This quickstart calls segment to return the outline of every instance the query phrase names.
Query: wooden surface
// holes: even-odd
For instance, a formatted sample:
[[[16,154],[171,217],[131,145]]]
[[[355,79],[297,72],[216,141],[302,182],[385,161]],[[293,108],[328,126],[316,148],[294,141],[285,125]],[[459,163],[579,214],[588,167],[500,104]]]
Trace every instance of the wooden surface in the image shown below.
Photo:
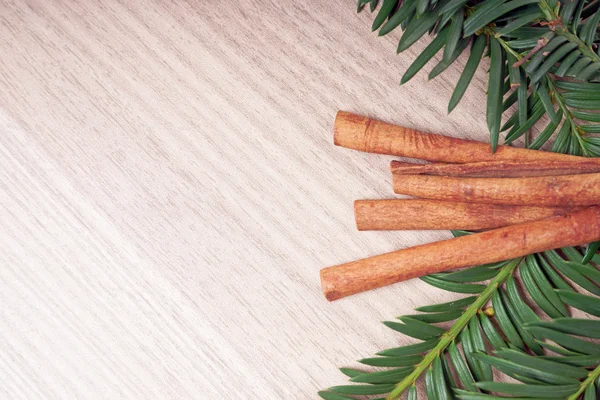
[[[355,0],[297,2],[265,1],[22,1],[0,0],[0,399],[66,398],[233,399],[316,399],[316,390],[346,381],[337,369],[384,348],[410,342],[379,323],[419,306],[453,297],[415,280],[328,304],[319,287],[319,268],[447,237],[447,232],[357,232],[353,219],[353,199],[393,197],[388,158],[338,148],[332,145],[332,123],[339,108],[428,131],[482,140],[486,138],[483,95],[486,85],[483,65],[463,101],[450,116],[445,110],[460,69],[455,66],[430,83],[423,72],[401,88],[397,82],[424,43],[396,56],[397,32],[381,39],[370,32],[371,14],[355,14]]]

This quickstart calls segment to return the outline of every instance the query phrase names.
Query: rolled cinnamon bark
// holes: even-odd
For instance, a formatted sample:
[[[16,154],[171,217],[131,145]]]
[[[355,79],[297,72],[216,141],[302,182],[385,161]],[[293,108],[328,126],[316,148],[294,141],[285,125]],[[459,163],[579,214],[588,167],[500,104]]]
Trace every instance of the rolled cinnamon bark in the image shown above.
[[[600,204],[600,173],[592,174],[555,176],[512,178],[472,178],[420,175],[409,175],[393,174],[393,185],[395,193],[425,198],[449,201],[514,205],[545,206],[570,207]]]
[[[329,301],[335,300],[350,295],[428,274],[441,272],[453,269],[502,261],[534,253],[562,247],[579,245],[600,240],[600,206],[593,206],[561,216],[511,226],[401,250],[323,269],[320,274],[323,293]]]
[[[562,154],[517,148],[506,146],[498,146],[496,153],[492,153],[490,144],[421,132],[412,129],[390,124],[367,117],[342,111],[338,111],[334,126],[334,144],[344,147],[367,152],[401,156],[432,161],[452,163],[463,163],[500,160],[527,160],[531,161],[546,160],[578,160],[583,158]]]
[[[532,221],[565,214],[573,210],[569,208],[487,204],[481,204],[420,199],[392,199],[388,200],[358,200],[354,202],[354,207],[356,226],[359,231],[370,230],[476,230],[490,229]]]
[[[515,177],[572,175],[579,174],[596,173],[600,172],[600,158],[584,158],[580,160],[558,161],[553,160],[547,161],[494,161],[478,162],[462,164],[446,164],[442,163],[426,164],[418,164],[396,161],[391,161],[390,167],[391,173],[410,175],[426,175],[472,177]]]

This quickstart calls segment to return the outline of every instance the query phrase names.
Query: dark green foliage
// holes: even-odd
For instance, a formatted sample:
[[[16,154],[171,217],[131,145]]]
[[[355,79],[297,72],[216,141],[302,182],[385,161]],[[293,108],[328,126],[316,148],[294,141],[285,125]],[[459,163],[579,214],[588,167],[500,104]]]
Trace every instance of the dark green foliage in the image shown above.
[[[429,32],[434,36],[433,42],[413,63],[402,79],[403,84],[413,77],[443,48],[443,57],[430,74],[430,80],[454,63],[460,54],[470,47],[470,55],[448,105],[449,113],[458,105],[483,57],[490,56],[489,81],[487,95],[487,118],[492,147],[496,148],[502,131],[511,128],[504,138],[507,144],[524,135],[527,146],[538,149],[554,137],[555,141],[552,151],[588,156],[600,156],[600,146],[589,140],[588,135],[600,133],[599,117],[600,99],[596,82],[600,80],[600,66],[598,24],[600,20],[600,9],[598,2],[574,0],[555,1],[519,0],[476,1],[454,0],[439,1],[425,0],[384,0],[373,23],[373,29],[381,28],[379,35],[385,35],[399,27],[404,31],[398,46],[398,52],[405,50]],[[526,132],[545,119],[545,115],[551,117],[542,133],[532,141]],[[503,102],[502,84],[507,70],[510,74],[509,102]],[[504,114],[514,112],[515,119],[501,127],[500,120]],[[563,85],[562,77],[568,77],[576,80],[574,85]],[[534,104],[527,105],[528,91],[534,93]],[[368,1],[361,0],[357,3],[360,10]],[[510,106],[514,102],[518,103],[515,112]]]
[[[419,398],[483,400],[493,398],[595,400],[600,389],[600,344],[593,340],[600,336],[600,283],[599,256],[600,241],[581,248],[565,248],[528,256],[522,259],[422,277],[423,281],[437,288],[457,294],[471,294],[443,304],[419,307],[419,314],[398,317],[398,321],[383,322],[390,328],[419,342],[378,352],[377,356],[360,360],[361,364],[379,368],[372,373],[346,368],[341,370],[355,385],[335,386],[318,394],[325,400],[358,399],[365,395],[395,399],[403,395],[410,400]],[[434,57],[439,61],[430,73],[430,79],[454,65],[454,61],[469,47],[470,53],[449,103],[449,112],[455,108],[465,93],[483,57],[490,57],[489,82],[487,97],[487,120],[493,148],[501,141],[500,132],[505,132],[504,142],[509,143],[524,136],[527,147],[537,150],[553,139],[551,151],[594,157],[600,156],[600,36],[598,30],[600,19],[600,1],[582,0],[483,0],[383,0],[373,25],[384,36],[399,27],[403,32],[397,49],[401,52],[429,33],[434,38],[401,78],[403,84],[412,78]],[[521,383],[495,382],[493,372],[506,375]],[[590,314],[590,319],[570,317],[571,308]],[[377,6],[377,0],[359,0],[358,9]],[[528,130],[543,123],[538,137],[529,138]],[[414,383],[419,379],[425,380],[424,390],[419,393]],[[464,231],[453,231],[454,236],[469,235]],[[503,115],[507,121],[500,126]]]
[[[430,399],[484,399],[496,397],[484,392],[497,392],[517,398],[560,398],[579,399],[593,391],[589,388],[600,375],[600,345],[589,340],[600,338],[600,320],[570,318],[566,304],[594,314],[600,314],[600,301],[598,297],[576,293],[557,271],[568,266],[579,274],[577,279],[586,279],[590,284],[600,277],[594,264],[581,264],[584,255],[576,248],[566,248],[559,252],[549,252],[512,261],[476,267],[470,269],[431,276],[433,284],[449,290],[448,284],[469,285],[473,282],[492,280],[477,290],[479,294],[442,304],[418,308],[425,314],[397,317],[402,322],[383,322],[387,327],[424,342],[378,352],[379,356],[360,360],[363,365],[386,368],[380,371],[368,372],[345,368],[341,371],[357,385],[338,386],[319,393],[323,399],[344,399],[340,396],[369,394],[383,394],[395,399],[406,390],[409,399],[417,397],[416,379],[424,378],[426,388],[420,395]],[[526,292],[538,306],[555,319],[549,321],[540,319],[524,298]],[[517,385],[494,382],[493,369],[521,382]],[[435,323],[454,321],[450,328],[442,328]],[[520,270],[522,285],[518,284],[513,275]],[[457,285],[455,292],[460,293],[463,287]]]
[[[502,114],[502,100],[503,92],[502,88],[505,76],[504,75],[505,70],[504,66],[505,60],[505,54],[499,41],[494,38],[490,38],[490,65],[487,98],[487,111],[486,115],[488,128],[490,132],[490,140],[493,152],[496,151],[499,139],[500,125]]]

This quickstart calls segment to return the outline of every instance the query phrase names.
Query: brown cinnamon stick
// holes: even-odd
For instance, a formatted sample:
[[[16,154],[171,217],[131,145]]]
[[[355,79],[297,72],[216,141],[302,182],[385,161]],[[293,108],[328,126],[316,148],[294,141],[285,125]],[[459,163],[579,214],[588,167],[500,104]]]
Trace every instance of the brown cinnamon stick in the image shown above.
[[[321,273],[321,283],[325,297],[331,301],[350,295],[428,274],[459,268],[502,261],[533,253],[562,247],[579,245],[600,240],[600,206],[594,206],[561,216],[511,226],[396,251],[389,253],[323,269]]]
[[[388,200],[358,200],[354,202],[354,208],[356,224],[359,231],[370,230],[476,230],[490,229],[532,221],[565,214],[573,210],[568,208],[488,204],[481,204],[418,199],[392,199]]]
[[[426,175],[472,177],[514,177],[570,175],[592,173],[596,173],[600,172],[600,158],[582,158],[581,160],[559,161],[554,160],[544,161],[494,161],[478,162],[462,164],[445,164],[441,163],[427,164],[418,164],[396,161],[391,161],[390,168],[392,173],[410,175]]]
[[[425,198],[449,201],[514,205],[546,206],[569,207],[600,204],[600,173],[593,174],[535,177],[511,178],[471,178],[422,175],[407,175],[393,174],[393,185],[395,193]]]
[[[541,160],[578,160],[583,157],[572,156],[535,150],[530,150],[505,146],[499,146],[496,153],[492,153],[490,145],[485,143],[420,132],[412,129],[390,124],[367,117],[342,111],[338,111],[334,126],[334,144],[361,151],[400,156],[433,161],[452,163],[463,163],[502,160],[536,161]]]

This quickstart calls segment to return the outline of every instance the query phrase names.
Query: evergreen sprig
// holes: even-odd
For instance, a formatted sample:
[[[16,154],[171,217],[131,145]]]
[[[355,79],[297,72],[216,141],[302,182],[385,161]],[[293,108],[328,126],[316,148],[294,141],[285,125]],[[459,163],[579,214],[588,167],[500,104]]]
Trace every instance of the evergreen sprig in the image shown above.
[[[373,372],[346,368],[341,369],[353,384],[332,387],[318,394],[325,400],[354,399],[369,395],[385,395],[387,399],[396,399],[406,392],[408,400],[417,398],[416,380],[424,376],[426,398],[478,400],[497,398],[494,393],[520,398],[553,399],[596,399],[596,392],[600,393],[600,345],[590,340],[600,338],[600,320],[572,318],[567,305],[595,316],[600,316],[600,272],[597,267],[600,255],[593,255],[591,263],[582,263],[584,255],[576,248],[566,248],[559,251],[550,251],[504,262],[480,266],[460,271],[436,274],[421,278],[430,285],[452,292],[474,294],[455,301],[418,308],[419,314],[401,316],[395,321],[383,322],[390,329],[421,341],[414,344],[383,350],[374,357],[358,360],[363,365],[384,368]],[[494,382],[494,370],[512,378],[520,383]],[[452,325],[446,330],[437,325],[450,321]],[[589,294],[581,294],[573,288],[585,289]],[[519,274],[520,284],[515,278]]]
[[[383,0],[373,24],[373,30],[379,30],[379,35],[385,35],[399,28],[403,31],[397,50],[401,53],[429,32],[434,39],[407,70],[400,81],[405,84],[439,52],[443,53],[442,58],[429,74],[429,79],[433,79],[455,62],[458,57],[469,48],[470,54],[450,100],[448,110],[452,111],[461,100],[484,56],[490,59],[486,115],[492,147],[495,151],[500,140],[500,133],[505,131],[504,142],[509,144],[524,135],[527,147],[539,149],[552,137],[557,137],[551,151],[588,156],[600,156],[600,138],[594,136],[600,132],[600,83],[600,64],[598,26],[600,19],[600,1],[510,0],[469,1],[459,0]],[[543,120],[545,115],[550,120],[535,140],[530,140],[528,131]],[[359,0],[358,9],[369,3],[374,11],[379,0]],[[500,121],[505,113],[509,118],[502,126]]]
[[[600,337],[600,303],[600,258],[598,241],[583,248],[568,248],[536,254],[506,262],[422,277],[423,281],[442,290],[471,295],[449,303],[421,307],[418,314],[403,316],[383,324],[398,332],[417,339],[417,343],[379,352],[376,357],[361,359],[359,363],[380,369],[374,371],[340,368],[353,384],[338,386],[319,392],[321,398],[328,400],[367,398],[396,399],[405,393],[408,400],[418,399],[416,380],[424,378],[426,392],[419,395],[431,399],[483,400],[492,398],[589,400],[600,398],[600,344],[591,340]],[[398,28],[403,31],[398,47],[400,53],[428,33],[434,38],[403,75],[401,83],[407,82],[439,52],[443,54],[428,76],[433,79],[451,65],[469,47],[470,53],[449,103],[449,113],[460,102],[483,57],[490,57],[486,114],[492,148],[496,149],[503,131],[506,145],[524,136],[527,148],[538,149],[554,138],[550,151],[593,157],[600,157],[600,53],[598,27],[600,20],[600,0],[540,0],[383,0],[373,23],[373,30],[384,36]],[[358,0],[358,12],[368,3],[372,12],[378,8],[379,0]],[[494,382],[494,371],[510,377],[519,383]],[[571,317],[570,307],[590,314],[588,320]],[[546,124],[536,138],[529,138],[529,130],[542,122]],[[453,322],[447,330],[438,325]],[[456,230],[454,236],[470,233]],[[502,115],[508,116],[502,125]]]

